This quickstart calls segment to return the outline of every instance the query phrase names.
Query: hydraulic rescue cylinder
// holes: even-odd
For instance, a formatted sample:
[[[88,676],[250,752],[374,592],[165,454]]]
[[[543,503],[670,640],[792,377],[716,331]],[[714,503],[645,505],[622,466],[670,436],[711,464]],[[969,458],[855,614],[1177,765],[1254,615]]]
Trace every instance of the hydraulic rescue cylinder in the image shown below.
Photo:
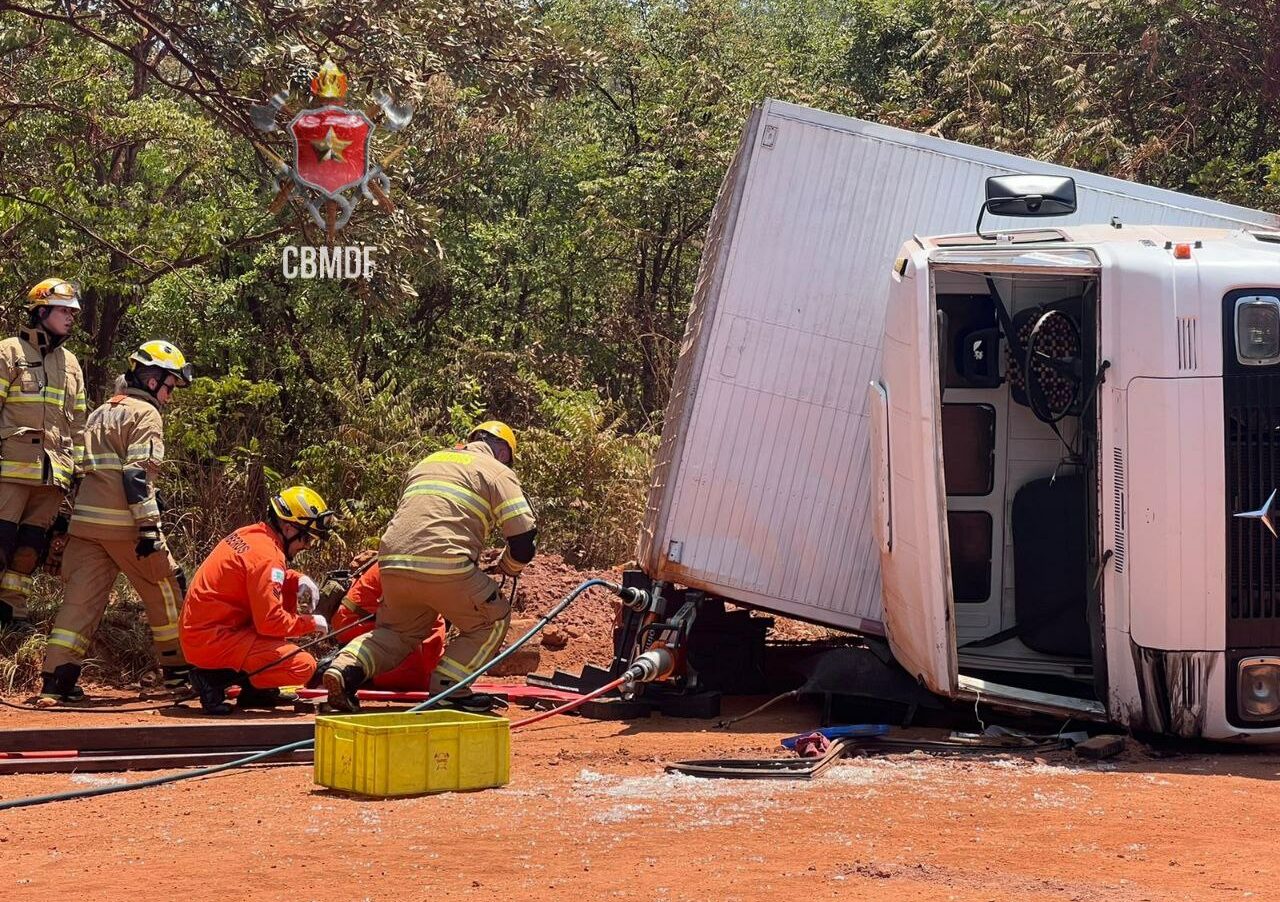
[[[667,647],[656,647],[644,652],[635,659],[624,673],[620,691],[623,698],[629,699],[635,696],[639,684],[667,678],[674,669],[676,661],[674,654]]]

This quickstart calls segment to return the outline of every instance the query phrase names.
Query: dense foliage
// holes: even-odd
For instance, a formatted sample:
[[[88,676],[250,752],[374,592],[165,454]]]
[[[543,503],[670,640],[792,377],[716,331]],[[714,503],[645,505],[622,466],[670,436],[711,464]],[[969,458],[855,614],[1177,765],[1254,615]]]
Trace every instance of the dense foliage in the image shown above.
[[[543,520],[544,546],[593,565],[629,557],[710,208],[750,107],[767,95],[1250,205],[1276,208],[1280,166],[1280,12],[1262,0],[552,0],[534,5],[501,0],[193,2],[189,0],[26,0],[0,4],[0,288],[13,326],[22,290],[49,273],[79,281],[86,289],[85,317],[76,344],[99,400],[132,344],[159,334],[179,342],[203,375],[170,412],[174,530],[189,561],[260,507],[267,489],[301,478],[343,506],[345,546],[369,545],[389,516],[402,476],[418,457],[490,415],[509,419],[525,437],[520,467]],[[313,69],[329,56],[351,74],[353,100],[384,87],[418,108],[409,131],[376,138],[376,153],[392,154],[394,216],[362,206],[343,237],[379,245],[378,272],[369,283],[287,281],[279,268],[283,243],[322,240],[298,206],[270,217],[270,153],[283,151],[282,133],[263,137],[249,125],[248,108],[278,88],[292,85],[296,104]]]

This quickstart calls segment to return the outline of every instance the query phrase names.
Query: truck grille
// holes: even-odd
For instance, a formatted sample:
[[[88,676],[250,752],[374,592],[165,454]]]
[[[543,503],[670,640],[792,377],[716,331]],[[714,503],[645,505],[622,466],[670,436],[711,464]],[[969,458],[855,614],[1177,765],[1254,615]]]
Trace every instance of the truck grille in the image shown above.
[[[1259,519],[1234,517],[1236,513],[1260,509],[1274,490],[1280,488],[1280,374],[1248,375],[1224,375],[1227,559],[1227,647],[1256,647],[1280,643],[1280,542]],[[1280,531],[1280,494],[1271,523]]]

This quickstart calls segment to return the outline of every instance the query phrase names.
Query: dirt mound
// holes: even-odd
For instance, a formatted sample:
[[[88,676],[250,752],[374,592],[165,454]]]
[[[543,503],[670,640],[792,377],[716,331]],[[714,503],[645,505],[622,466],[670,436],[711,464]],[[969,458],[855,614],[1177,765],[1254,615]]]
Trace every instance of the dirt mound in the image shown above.
[[[612,638],[615,610],[612,592],[602,588],[591,588],[581,595],[544,631],[538,672],[549,673],[557,668],[575,672],[588,662],[606,666],[612,660]],[[545,614],[587,579],[600,578],[617,583],[622,577],[621,569],[594,571],[578,570],[554,554],[540,555],[525,568],[520,578],[513,607],[515,624],[510,634],[513,640],[524,632],[518,628]]]

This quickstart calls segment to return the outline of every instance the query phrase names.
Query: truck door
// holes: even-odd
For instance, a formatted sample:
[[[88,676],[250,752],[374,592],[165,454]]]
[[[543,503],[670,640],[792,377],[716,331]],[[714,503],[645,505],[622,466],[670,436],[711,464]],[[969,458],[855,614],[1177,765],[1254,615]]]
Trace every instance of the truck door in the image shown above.
[[[882,580],[887,638],[898,662],[932,691],[951,696],[957,685],[956,643],[950,586],[946,513],[943,499],[938,338],[927,269],[916,269],[916,260],[909,259],[894,270],[886,321],[882,379],[870,394],[873,422],[878,416],[888,423],[887,438],[874,443],[873,454],[889,456],[887,462],[876,461],[882,472],[888,471],[888,492],[874,492],[878,502],[891,508],[875,518],[881,530],[888,528],[890,535],[881,537]]]

